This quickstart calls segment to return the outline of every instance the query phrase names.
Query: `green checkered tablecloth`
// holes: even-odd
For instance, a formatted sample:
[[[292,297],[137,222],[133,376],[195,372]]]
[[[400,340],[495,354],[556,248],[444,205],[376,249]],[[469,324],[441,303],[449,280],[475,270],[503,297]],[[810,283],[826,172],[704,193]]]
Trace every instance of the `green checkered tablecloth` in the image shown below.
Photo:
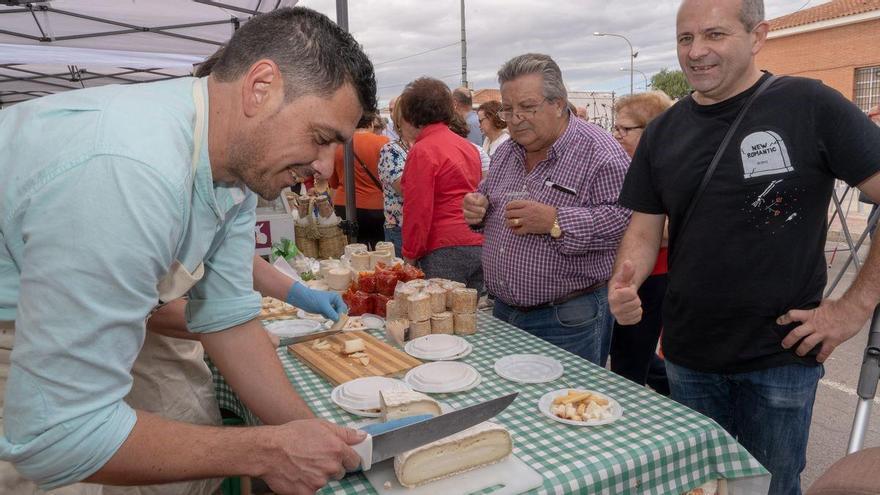
[[[691,410],[486,314],[478,315],[478,334],[466,338],[475,346],[473,352],[461,360],[476,368],[482,376],[482,383],[473,390],[454,394],[433,394],[434,398],[453,407],[463,407],[516,391],[519,395],[515,402],[493,420],[505,425],[511,432],[515,445],[514,454],[544,476],[544,485],[532,493],[680,494],[712,479],[762,476],[768,473],[755,459],[715,422]],[[594,427],[571,426],[553,421],[539,413],[537,402],[544,393],[567,386],[599,391],[616,399],[624,409],[623,417],[612,424]],[[289,379],[318,416],[340,424],[352,423],[361,419],[338,408],[330,400],[331,385],[281,348],[278,353]],[[518,384],[499,377],[493,370],[494,362],[501,357],[517,353],[536,353],[554,357],[564,364],[565,373],[558,381],[541,384]],[[258,423],[214,369],[216,390],[220,406],[239,415],[252,425]],[[321,493],[365,494],[376,493],[362,474],[328,484]]]

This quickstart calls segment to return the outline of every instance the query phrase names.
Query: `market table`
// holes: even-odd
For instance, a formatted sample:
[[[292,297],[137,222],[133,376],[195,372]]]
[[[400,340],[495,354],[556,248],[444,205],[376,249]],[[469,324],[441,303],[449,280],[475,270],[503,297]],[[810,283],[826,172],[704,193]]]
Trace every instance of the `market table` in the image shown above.
[[[543,486],[530,493],[597,493],[680,494],[713,479],[745,479],[747,485],[765,486],[768,472],[741,446],[715,422],[677,403],[558,348],[487,314],[478,314],[478,334],[466,337],[475,349],[462,360],[476,368],[482,376],[482,384],[469,391],[452,394],[431,394],[434,398],[455,408],[463,407],[514,392],[520,392],[517,400],[493,420],[506,426],[514,439],[514,454],[544,477]],[[615,398],[624,409],[623,417],[612,424],[590,427],[572,426],[553,421],[540,413],[536,403],[545,392],[567,387],[595,390]],[[364,419],[343,411],[330,401],[331,384],[293,357],[282,346],[278,353],[288,377],[317,416],[341,424],[349,424]],[[554,382],[539,384],[520,384],[503,379],[493,371],[494,362],[501,357],[519,353],[534,353],[555,357],[565,368],[564,376]],[[219,406],[242,417],[249,424],[259,424],[258,420],[242,404],[212,366]],[[340,482],[332,482],[319,493],[371,494],[376,492],[361,473],[349,476]],[[747,493],[753,490],[749,488],[731,491],[737,493]],[[381,332],[373,331],[373,335],[384,338]]]

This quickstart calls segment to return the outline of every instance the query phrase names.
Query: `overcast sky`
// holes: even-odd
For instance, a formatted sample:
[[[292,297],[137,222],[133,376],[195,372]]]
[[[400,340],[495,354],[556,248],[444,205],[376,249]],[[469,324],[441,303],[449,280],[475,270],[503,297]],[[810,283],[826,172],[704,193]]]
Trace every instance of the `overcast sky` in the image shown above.
[[[496,73],[502,63],[516,55],[528,52],[539,52],[551,55],[561,67],[568,89],[578,91],[629,91],[629,48],[623,39],[611,37],[593,37],[595,31],[621,34],[629,38],[638,54],[634,69],[644,72],[649,80],[652,74],[663,68],[678,69],[675,53],[675,15],[680,0],[464,0],[467,32],[467,73],[472,89],[497,88]],[[380,103],[399,93],[408,82],[424,74],[440,78],[452,87],[459,86],[461,73],[460,26],[460,0],[349,0],[349,25],[352,33],[364,47],[376,66]],[[768,19],[820,4],[825,0],[765,0]],[[312,8],[336,19],[335,0],[300,0],[299,5]],[[644,78],[636,71],[635,78],[636,91],[644,89]],[[433,49],[437,50],[413,57],[409,56]]]

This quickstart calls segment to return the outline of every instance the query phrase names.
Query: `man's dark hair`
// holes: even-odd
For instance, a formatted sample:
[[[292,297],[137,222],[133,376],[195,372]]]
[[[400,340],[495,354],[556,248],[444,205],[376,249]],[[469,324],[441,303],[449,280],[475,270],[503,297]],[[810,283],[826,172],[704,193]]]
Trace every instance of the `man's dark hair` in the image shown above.
[[[225,47],[221,46],[217,51],[195,67],[194,74],[193,72],[194,77],[205,77],[211,74],[215,65],[223,54]]]
[[[354,87],[363,110],[363,119],[370,120],[377,111],[376,84],[373,65],[354,38],[324,15],[307,8],[298,7],[279,9],[256,16],[235,32],[211,70],[212,75],[219,81],[227,82],[240,78],[257,60],[270,59],[277,64],[284,78],[286,100],[290,101],[298,97],[311,94],[326,97],[330,96],[344,84],[349,82]]]
[[[462,87],[458,87],[453,92],[453,97],[456,102],[461,105],[466,105],[470,108],[473,104],[472,101],[472,97],[469,89]]]
[[[402,105],[402,118],[415,127],[419,127],[440,122],[449,125],[455,114],[453,106],[453,97],[447,85],[438,79],[427,77],[422,77],[408,84],[398,99],[398,105]]]

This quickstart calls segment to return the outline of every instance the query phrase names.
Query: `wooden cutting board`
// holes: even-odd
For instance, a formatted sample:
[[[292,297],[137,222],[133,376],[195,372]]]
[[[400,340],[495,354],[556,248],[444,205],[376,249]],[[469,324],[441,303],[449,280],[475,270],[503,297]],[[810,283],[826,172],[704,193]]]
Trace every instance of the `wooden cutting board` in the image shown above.
[[[307,341],[288,346],[288,351],[297,357],[313,370],[331,382],[336,385],[358,378],[372,376],[402,376],[407,371],[414,367],[422,364],[422,362],[362,331],[339,333],[323,339],[332,345],[327,349],[317,349],[313,347],[314,341]],[[349,357],[341,353],[345,341],[360,337],[364,341],[366,348],[365,352],[370,358],[369,364],[365,366],[357,359]]]

